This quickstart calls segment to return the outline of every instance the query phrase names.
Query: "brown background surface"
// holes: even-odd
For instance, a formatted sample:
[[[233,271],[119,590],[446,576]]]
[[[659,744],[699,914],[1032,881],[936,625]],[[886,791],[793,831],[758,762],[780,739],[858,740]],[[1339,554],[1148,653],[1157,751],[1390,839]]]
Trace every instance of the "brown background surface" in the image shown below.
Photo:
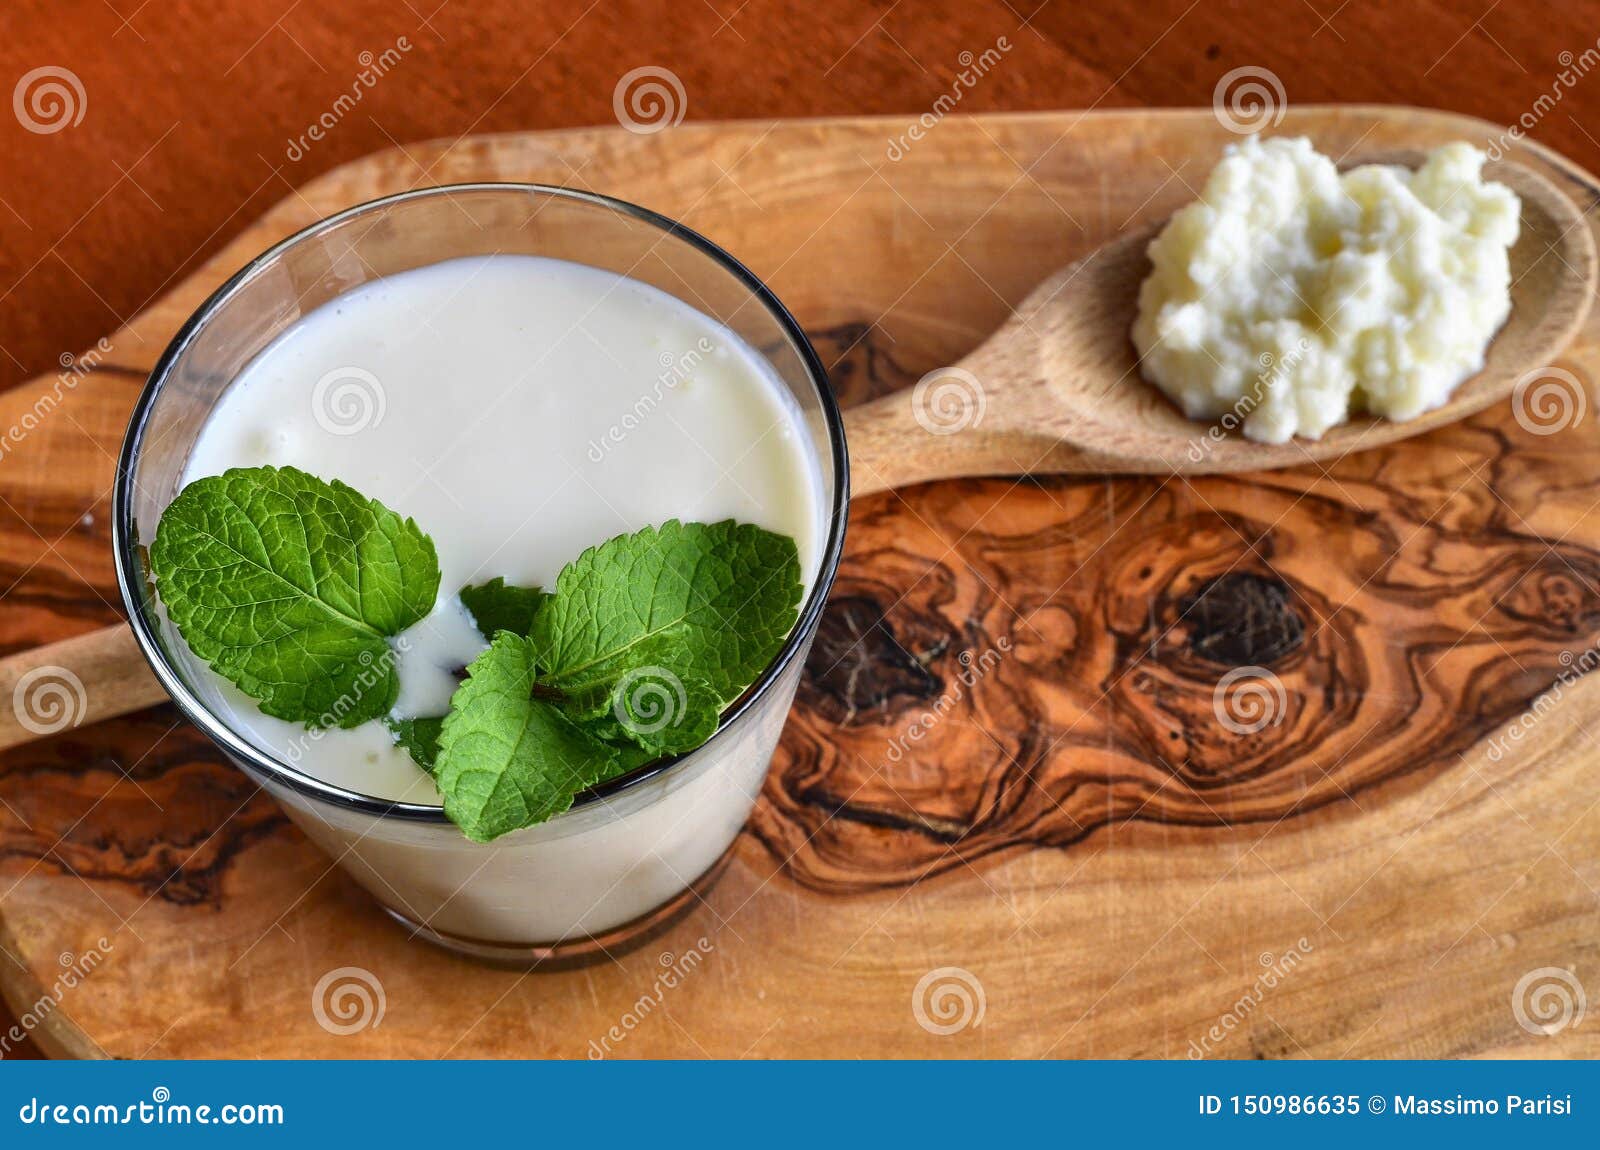
[[[612,92],[621,74],[645,63],[670,67],[686,86],[689,119],[921,112],[950,85],[959,54],[1006,35],[1015,46],[1004,65],[964,97],[961,111],[1205,105],[1222,74],[1243,64],[1269,68],[1281,78],[1290,102],[1363,101],[1431,105],[1512,123],[1550,90],[1565,54],[1579,55],[1600,37],[1600,4],[1378,3],[1367,0],[1295,0],[1269,5],[1197,0],[1136,5],[1000,2],[850,4],[821,0],[789,5],[760,0],[679,0],[673,3],[358,2],[335,5],[235,0],[220,3],[10,0],[0,12],[0,77],[6,89],[43,64],[70,68],[84,84],[82,123],[49,136],[29,133],[12,114],[0,119],[0,387],[46,371],[139,311],[262,211],[320,172],[367,152],[432,137],[613,122]],[[1580,82],[1529,133],[1591,170],[1600,169],[1600,106]],[[291,161],[289,148],[362,70],[361,53],[381,53],[403,35],[413,49],[332,132]],[[0,611],[0,650],[17,647]]]

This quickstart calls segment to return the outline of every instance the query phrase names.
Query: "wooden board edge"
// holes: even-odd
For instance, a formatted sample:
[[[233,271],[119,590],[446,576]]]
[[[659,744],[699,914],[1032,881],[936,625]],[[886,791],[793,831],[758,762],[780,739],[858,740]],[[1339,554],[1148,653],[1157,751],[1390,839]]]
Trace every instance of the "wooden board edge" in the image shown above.
[[[534,138],[545,142],[626,131],[614,123],[553,129],[471,134],[421,140],[368,153],[321,172],[272,204],[243,231],[253,231],[262,223],[275,223],[286,238],[315,222],[303,220],[304,207],[324,192],[356,180],[355,174],[372,164],[413,162],[412,151],[437,150],[441,156],[468,140],[499,142]],[[1313,103],[1287,105],[1287,114],[1373,116],[1400,114],[1456,125],[1456,130],[1470,138],[1503,136],[1508,130],[1487,120],[1446,110],[1413,105]],[[952,117],[955,122],[968,119],[987,124],[1024,123],[1072,117],[1073,124],[1085,119],[1130,118],[1186,119],[1213,115],[1205,107],[1167,107],[1143,109],[1074,109],[981,113]],[[906,116],[887,114],[868,116],[829,116],[771,119],[741,119],[690,121],[672,128],[672,132],[711,137],[731,130],[758,131],[778,124],[801,127],[837,126],[884,127],[904,124]],[[140,313],[162,311],[197,281],[210,285],[207,295],[260,253],[254,250],[236,252],[240,237],[236,237],[179,282],[150,301]],[[1524,138],[1519,144],[1591,185],[1600,181],[1558,153]],[[140,321],[137,315],[107,337],[114,347]]]
[[[468,139],[476,141],[503,141],[532,136],[551,141],[598,133],[613,133],[623,130],[614,122],[553,129],[476,133],[459,137],[435,137],[376,151],[338,165],[300,185],[301,192],[318,189],[323,182],[343,182],[348,175],[376,158],[406,159],[408,150],[435,149],[446,152]],[[1175,107],[1030,110],[1015,112],[956,113],[947,122],[977,121],[986,124],[1026,123],[1071,117],[1073,123],[1088,119],[1134,118],[1171,120],[1209,117],[1215,113],[1204,105]],[[1368,103],[1286,104],[1287,115],[1342,115],[1378,117],[1399,114],[1441,122],[1453,122],[1472,134],[1501,135],[1510,129],[1479,117],[1424,105]],[[756,130],[777,125],[800,127],[857,126],[865,128],[903,126],[909,115],[880,114],[863,116],[824,116],[766,119],[689,120],[670,129],[673,133],[722,134],[732,130]],[[1558,156],[1543,146],[1524,138],[1522,145]]]
[[[321,193],[348,180],[351,174],[376,161],[403,158],[406,149],[397,146],[364,155],[325,171],[274,203],[243,230],[287,219],[286,236],[302,229],[306,193]],[[51,1058],[107,1059],[111,1056],[71,1019],[69,1011],[58,1005],[27,1034]],[[1470,138],[1493,137],[1506,131],[1486,120],[1444,110],[1412,106],[1372,104],[1293,105],[1290,112],[1380,115],[1405,111],[1437,122]],[[208,284],[207,295],[256,255],[252,250],[241,261],[233,249],[240,243],[237,237],[146,306],[145,311],[162,309],[197,281]],[[773,123],[798,126],[855,125],[866,127],[904,124],[906,116],[884,115],[865,117],[816,117],[775,120],[697,121],[681,125],[673,131],[710,133],[735,129],[756,131]],[[446,152],[468,140],[511,140],[528,137],[548,141],[623,130],[612,123],[561,129],[507,132],[418,141],[412,148],[438,147]],[[20,1017],[44,996],[44,988],[30,973],[9,962],[0,962],[0,994],[14,1013]],[[1562,172],[1600,199],[1600,179],[1549,147],[1524,137],[1516,145]],[[1080,118],[1151,117],[1170,120],[1209,116],[1206,108],[1095,109],[1078,114]],[[992,123],[1040,121],[1075,115],[1073,109],[1014,113],[981,113],[960,118]],[[20,953],[4,916],[0,914],[0,948],[9,953]],[[130,325],[119,327],[109,338],[114,343],[139,321],[136,316]],[[1568,703],[1569,708],[1579,708],[1581,691]],[[1503,1057],[1487,1052],[1478,1056]]]

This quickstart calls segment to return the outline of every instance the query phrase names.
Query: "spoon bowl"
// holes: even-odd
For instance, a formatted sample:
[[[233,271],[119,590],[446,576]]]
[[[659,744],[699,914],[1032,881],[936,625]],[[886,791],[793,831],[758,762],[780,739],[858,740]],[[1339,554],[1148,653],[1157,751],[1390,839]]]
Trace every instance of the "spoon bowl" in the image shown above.
[[[846,412],[854,495],[930,480],[969,476],[1039,474],[1194,474],[1264,470],[1333,459],[1417,435],[1469,416],[1510,396],[1520,378],[1554,359],[1582,326],[1597,283],[1596,245],[1581,207],[1542,176],[1519,163],[1499,162],[1486,166],[1486,177],[1509,186],[1522,199],[1521,231],[1510,253],[1512,309],[1488,348],[1483,369],[1459,385],[1443,405],[1404,422],[1363,416],[1329,429],[1321,438],[1266,445],[1221,430],[1221,423],[1191,421],[1157,389],[1143,380],[1130,334],[1140,286],[1151,268],[1145,250],[1162,225],[1149,225],[1112,242],[1052,275],[1030,293],[1009,319],[975,351],[912,389],[880,398]],[[1409,153],[1365,161],[1414,164],[1419,156]]]

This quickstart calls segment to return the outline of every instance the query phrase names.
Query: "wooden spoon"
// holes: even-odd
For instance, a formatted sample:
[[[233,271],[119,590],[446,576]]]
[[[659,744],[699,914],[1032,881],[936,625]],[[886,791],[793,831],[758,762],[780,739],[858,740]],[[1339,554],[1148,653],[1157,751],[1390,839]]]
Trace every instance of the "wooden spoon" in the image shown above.
[[[1577,332],[1586,315],[1597,279],[1595,243],[1580,207],[1541,176],[1515,163],[1498,163],[1487,174],[1517,191],[1523,206],[1521,235],[1510,253],[1513,312],[1489,349],[1484,370],[1460,386],[1445,405],[1406,423],[1364,419],[1334,428],[1318,440],[1264,446],[1189,420],[1140,377],[1129,332],[1154,226],[1112,242],[1043,282],[993,335],[959,363],[925,379],[918,388],[879,399],[846,412],[853,496],[939,479],[1036,473],[1101,474],[1190,474],[1263,470],[1337,457],[1407,438],[1473,414],[1511,394],[1519,378],[1551,361]],[[113,717],[166,701],[126,625],[119,625],[0,660],[0,700],[11,697],[11,709],[0,703],[0,750],[66,727]]]
[[[1597,286],[1596,247],[1582,209],[1548,180],[1520,164],[1489,164],[1485,177],[1509,185],[1522,199],[1522,230],[1510,253],[1512,312],[1490,346],[1483,371],[1460,385],[1444,405],[1407,422],[1363,418],[1330,429],[1322,438],[1267,446],[1188,419],[1140,375],[1130,334],[1140,284],[1150,269],[1144,252],[1159,224],[1107,244],[1041,283],[994,334],[954,366],[932,374],[917,388],[885,396],[845,413],[852,467],[852,497],[938,479],[1047,473],[1084,474],[1193,474],[1266,470],[1338,457],[1391,443],[1457,421],[1509,396],[1522,376],[1551,362],[1581,328]],[[1415,165],[1420,155],[1403,153],[1378,160]]]

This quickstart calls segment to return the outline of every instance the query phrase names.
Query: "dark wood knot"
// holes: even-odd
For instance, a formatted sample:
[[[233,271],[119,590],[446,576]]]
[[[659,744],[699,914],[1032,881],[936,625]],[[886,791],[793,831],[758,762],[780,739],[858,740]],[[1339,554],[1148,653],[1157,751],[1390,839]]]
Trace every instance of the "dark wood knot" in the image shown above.
[[[1188,627],[1190,652],[1200,659],[1225,667],[1270,665],[1298,648],[1305,639],[1305,624],[1295,606],[1293,591],[1279,578],[1246,572],[1231,572],[1209,579],[1180,603],[1180,613]]]

